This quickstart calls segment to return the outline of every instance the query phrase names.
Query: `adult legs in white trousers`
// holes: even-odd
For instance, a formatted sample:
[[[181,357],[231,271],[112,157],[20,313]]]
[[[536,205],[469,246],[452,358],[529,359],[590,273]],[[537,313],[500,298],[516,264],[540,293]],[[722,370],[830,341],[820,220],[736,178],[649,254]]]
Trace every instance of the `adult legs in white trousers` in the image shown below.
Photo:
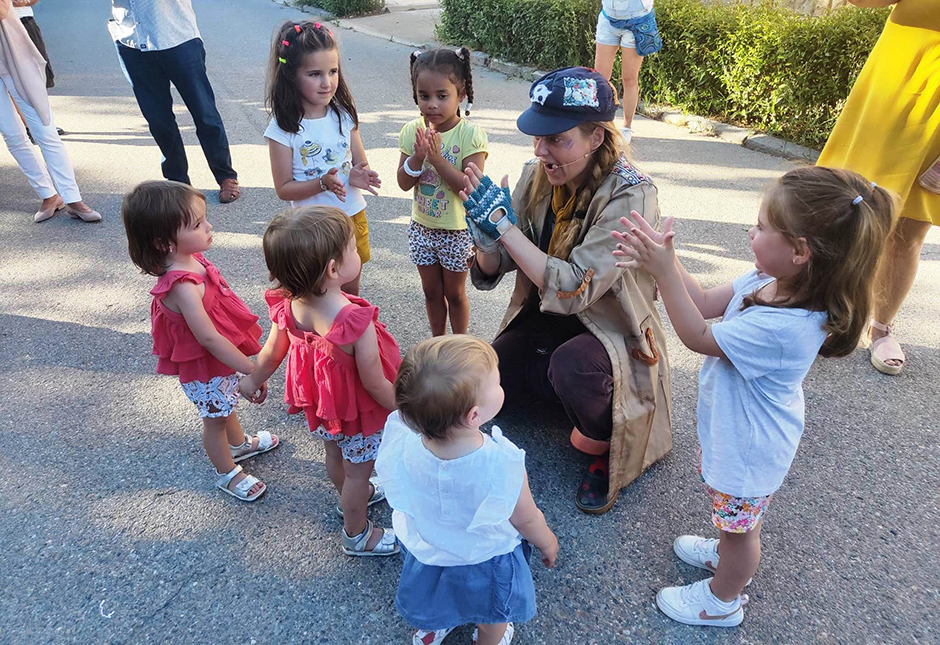
[[[95,221],[95,212],[83,203],[70,160],[52,119],[48,125],[43,124],[39,114],[17,92],[9,75],[0,75],[0,130],[8,148],[37,194],[44,201],[40,211],[53,207],[59,201],[57,195],[69,206],[69,212],[88,221]],[[38,157],[29,142],[25,129],[14,108],[11,98],[25,118],[31,134],[41,150],[45,165]]]

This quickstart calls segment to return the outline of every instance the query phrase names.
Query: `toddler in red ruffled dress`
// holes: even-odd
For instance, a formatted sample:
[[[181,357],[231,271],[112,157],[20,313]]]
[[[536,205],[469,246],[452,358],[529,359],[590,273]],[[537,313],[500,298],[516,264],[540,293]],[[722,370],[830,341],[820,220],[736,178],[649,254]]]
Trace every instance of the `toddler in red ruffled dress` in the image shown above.
[[[148,181],[137,186],[124,197],[122,213],[132,261],[145,273],[158,277],[151,306],[153,353],[158,356],[157,373],[178,376],[185,394],[197,408],[203,421],[203,446],[219,477],[216,485],[225,492],[245,501],[254,501],[267,490],[259,479],[242,472],[237,462],[277,447],[279,439],[265,430],[252,437],[245,435],[235,413],[239,393],[237,372],[251,373],[256,367],[248,357],[260,352],[259,339],[262,331],[257,318],[232,291],[216,267],[201,255],[211,246],[213,229],[206,219],[205,196],[188,185],[169,181]]]
[[[370,478],[386,420],[395,403],[393,383],[401,360],[399,346],[378,318],[378,308],[361,298],[342,292],[340,287],[357,279],[362,267],[350,218],[338,208],[315,205],[288,210],[273,218],[263,237],[263,248],[267,268],[278,287],[265,293],[273,324],[254,371],[240,380],[241,393],[252,401],[261,402],[266,394],[257,390],[287,357],[285,400],[290,414],[303,411],[312,434],[324,441],[327,473],[341,497],[337,511],[344,519],[342,545],[344,553],[351,556],[387,556],[399,553],[393,530],[377,528],[367,518],[367,507],[385,498],[381,486]]]

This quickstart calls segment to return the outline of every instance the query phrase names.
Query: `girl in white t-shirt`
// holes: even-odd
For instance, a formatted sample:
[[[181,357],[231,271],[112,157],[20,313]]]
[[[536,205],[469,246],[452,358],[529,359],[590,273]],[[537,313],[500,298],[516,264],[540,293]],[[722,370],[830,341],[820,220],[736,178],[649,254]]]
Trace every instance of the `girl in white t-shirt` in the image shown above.
[[[480,426],[494,417],[504,401],[495,352],[486,342],[468,335],[435,337],[416,346],[402,361],[395,384],[397,410],[388,417],[375,466],[393,514],[393,528],[406,553],[396,599],[397,610],[416,629],[412,641],[417,645],[438,645],[453,628],[469,623],[478,625],[472,641],[478,645],[507,645],[512,639],[515,623],[529,621],[536,612],[534,586],[528,562],[532,544],[540,549],[545,567],[554,566],[559,544],[533,499],[525,470],[525,455],[494,426],[490,436],[480,432]]]
[[[338,207],[353,219],[357,249],[363,264],[371,259],[363,189],[375,194],[381,183],[377,173],[369,169],[358,126],[359,122],[355,104],[341,71],[338,47],[332,32],[318,22],[284,23],[276,33],[272,49],[268,79],[267,102],[272,118],[264,134],[268,140],[273,180],[278,197],[296,206],[318,204]],[[346,292],[358,296],[360,276],[341,288]]]
[[[661,589],[655,598],[662,612],[685,624],[732,627],[741,623],[747,596],[741,593],[756,571],[760,558],[760,536],[763,513],[791,466],[805,425],[802,383],[816,356],[843,357],[854,351],[867,328],[873,297],[872,281],[883,245],[894,224],[896,203],[892,194],[850,171],[821,167],[804,167],[787,172],[767,190],[755,226],[748,230],[756,268],[723,286],[703,290],[675,256],[671,217],[658,234],[636,212],[621,220],[631,232],[613,234],[620,241],[614,254],[631,259],[617,265],[645,270],[656,278],[666,310],[680,339],[689,349],[706,355],[700,374],[696,427],[701,449],[700,475],[712,500],[712,522],[721,532],[718,540],[684,534],[675,540],[674,551],[685,563],[714,572],[715,576],[687,586]],[[721,316],[721,321],[710,325],[705,320]]]

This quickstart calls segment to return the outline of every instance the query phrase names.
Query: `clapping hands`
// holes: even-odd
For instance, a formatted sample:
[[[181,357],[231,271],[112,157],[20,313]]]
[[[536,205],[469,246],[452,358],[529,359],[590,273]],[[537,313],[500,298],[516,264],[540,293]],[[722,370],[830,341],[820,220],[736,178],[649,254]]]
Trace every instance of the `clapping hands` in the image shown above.
[[[616,266],[624,268],[639,268],[645,270],[654,277],[660,277],[675,265],[673,218],[669,217],[663,222],[662,232],[657,232],[637,211],[631,211],[629,219],[625,217],[620,218],[621,224],[628,228],[627,232],[612,231],[612,235],[618,242],[615,250],[611,252],[616,256],[629,258],[628,260],[617,262]]]
[[[369,169],[367,162],[362,162],[352,167],[349,174],[349,185],[363,190],[367,190],[374,195],[379,195],[375,189],[381,187],[381,181],[377,172]]]
[[[334,167],[320,177],[321,187],[325,189],[325,191],[334,193],[341,202],[345,202],[346,190],[344,183],[338,176],[338,169]]]

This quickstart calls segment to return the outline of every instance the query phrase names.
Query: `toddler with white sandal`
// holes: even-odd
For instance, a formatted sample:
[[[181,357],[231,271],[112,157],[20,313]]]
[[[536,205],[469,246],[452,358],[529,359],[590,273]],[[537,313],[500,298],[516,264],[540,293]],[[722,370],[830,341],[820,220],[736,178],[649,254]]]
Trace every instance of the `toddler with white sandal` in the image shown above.
[[[244,473],[236,463],[278,447],[278,438],[265,430],[252,437],[245,435],[235,413],[239,396],[237,372],[251,373],[256,367],[248,357],[260,352],[258,319],[232,291],[215,266],[201,254],[211,247],[213,229],[206,219],[205,196],[188,185],[170,181],[149,181],[139,185],[124,197],[122,214],[132,261],[144,272],[159,278],[151,293],[154,297],[151,308],[153,353],[158,356],[157,373],[179,376],[183,392],[197,408],[203,421],[203,445],[220,478],[215,484],[223,491],[241,500],[254,501],[266,492],[266,486],[255,477]]]

